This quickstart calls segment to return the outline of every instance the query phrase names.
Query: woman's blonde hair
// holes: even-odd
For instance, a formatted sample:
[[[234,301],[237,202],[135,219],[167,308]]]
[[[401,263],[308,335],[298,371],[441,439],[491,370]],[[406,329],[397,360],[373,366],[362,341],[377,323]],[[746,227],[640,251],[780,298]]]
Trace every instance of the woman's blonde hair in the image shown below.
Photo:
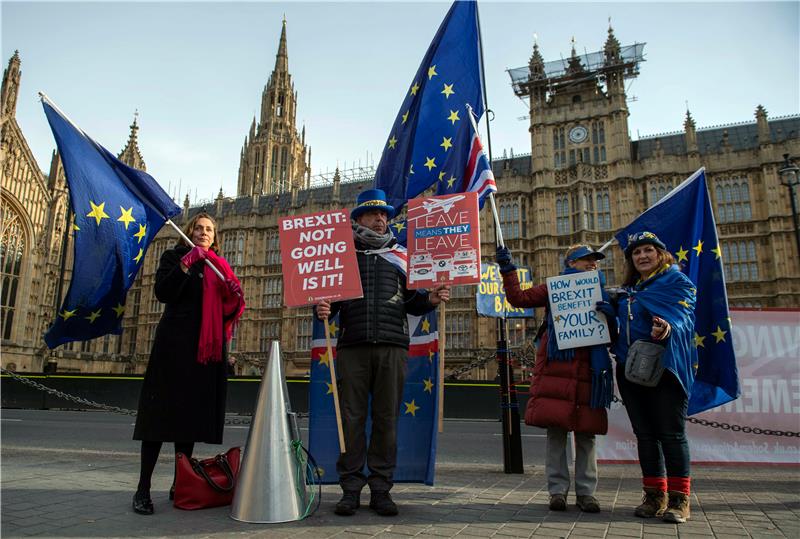
[[[212,223],[214,231],[214,237],[210,249],[216,254],[220,254],[220,250],[218,242],[218,230],[216,221],[206,212],[202,211],[192,217],[184,228],[184,232],[187,237],[191,238],[193,230],[198,220],[202,218],[206,218]],[[191,246],[181,237],[180,243],[184,245]]]
[[[635,268],[631,257],[625,258],[624,272],[622,286],[632,286],[639,280],[640,276],[639,272]],[[670,252],[650,243],[656,249],[657,253],[658,268],[660,269],[666,266],[671,266],[676,263],[673,256]]]

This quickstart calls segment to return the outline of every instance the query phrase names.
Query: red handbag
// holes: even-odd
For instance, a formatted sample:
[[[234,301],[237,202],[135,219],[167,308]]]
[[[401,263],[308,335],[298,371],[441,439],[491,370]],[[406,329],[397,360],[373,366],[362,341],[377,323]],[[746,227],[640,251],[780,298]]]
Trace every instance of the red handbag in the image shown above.
[[[192,510],[230,505],[233,499],[235,487],[240,465],[240,447],[233,447],[223,454],[219,454],[212,458],[201,460],[186,457],[183,453],[176,453],[176,473],[174,505],[177,509]]]

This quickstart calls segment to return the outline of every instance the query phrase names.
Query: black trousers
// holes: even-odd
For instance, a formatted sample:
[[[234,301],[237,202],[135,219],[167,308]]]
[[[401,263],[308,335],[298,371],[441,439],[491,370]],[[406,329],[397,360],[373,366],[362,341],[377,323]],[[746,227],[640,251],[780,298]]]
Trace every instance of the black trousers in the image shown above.
[[[397,460],[397,424],[406,371],[407,351],[404,347],[379,345],[360,345],[337,350],[336,369],[346,451],[340,455],[336,466],[342,491],[359,491],[368,483],[371,491],[389,491],[393,485],[392,479]],[[366,426],[368,412],[371,408],[371,431],[367,448]],[[365,462],[369,470],[369,477],[364,476]]]
[[[690,454],[685,428],[687,414],[688,398],[680,383],[673,373],[665,371],[657,387],[645,387],[628,381],[624,374],[624,365],[617,364],[616,376],[619,390],[637,440],[638,452],[643,477],[690,477]]]

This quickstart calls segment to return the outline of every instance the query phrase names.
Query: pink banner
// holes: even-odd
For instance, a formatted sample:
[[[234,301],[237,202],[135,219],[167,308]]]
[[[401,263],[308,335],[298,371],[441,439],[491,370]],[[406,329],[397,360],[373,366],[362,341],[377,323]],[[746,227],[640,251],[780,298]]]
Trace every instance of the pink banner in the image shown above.
[[[765,430],[800,432],[800,310],[731,310],[732,333],[739,374],[741,393],[740,398],[728,404],[692,417],[709,421]],[[760,434],[687,423],[687,427],[692,463],[763,463],[800,465],[800,438]],[[636,442],[625,409],[616,403],[609,414],[609,434],[598,438],[598,459],[607,462],[638,462]]]

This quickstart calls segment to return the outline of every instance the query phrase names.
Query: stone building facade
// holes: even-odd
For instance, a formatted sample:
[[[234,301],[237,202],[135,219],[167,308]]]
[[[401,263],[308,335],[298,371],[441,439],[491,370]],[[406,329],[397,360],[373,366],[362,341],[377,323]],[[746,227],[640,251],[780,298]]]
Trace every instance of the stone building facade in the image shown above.
[[[730,304],[745,307],[800,307],[800,280],[789,196],[778,175],[785,153],[800,158],[800,116],[770,119],[761,105],[756,108],[755,121],[701,129],[687,110],[683,131],[630,140],[625,80],[639,75],[643,44],[621,47],[611,28],[601,51],[579,57],[574,50],[567,61],[546,62],[536,44],[529,65],[510,72],[515,93],[530,104],[531,153],[493,160],[498,187],[497,203],[503,235],[517,261],[532,268],[535,281],[558,272],[566,246],[583,241],[597,247],[701,166],[706,168],[725,263]],[[303,375],[308,371],[311,339],[311,310],[282,308],[282,277],[277,225],[280,216],[351,207],[359,192],[371,186],[371,181],[345,181],[339,171],[326,184],[310,187],[310,152],[296,126],[297,96],[289,74],[284,20],[275,66],[263,93],[260,119],[252,124],[243,146],[236,196],[226,198],[221,191],[215,202],[194,208],[184,199],[182,215],[173,219],[180,224],[200,210],[215,217],[222,250],[242,282],[248,306],[231,346],[240,373],[253,374],[266,358],[272,341],[279,340],[288,375]],[[164,227],[147,254],[144,265],[127,299],[123,334],[64,346],[50,353],[40,343],[53,311],[62,250],[72,251],[63,237],[66,197],[62,173],[56,153],[48,176],[40,172],[13,118],[13,100],[19,88],[19,57],[11,59],[3,83],[3,200],[3,366],[33,371],[55,361],[59,370],[91,372],[143,372],[162,308],[153,295],[154,272],[161,253],[178,240],[171,228]],[[447,370],[478,363],[464,377],[494,378],[494,365],[479,361],[493,353],[496,337],[496,322],[475,315],[474,287],[456,287],[447,309]],[[538,325],[535,319],[509,321],[509,341],[512,349],[525,350]],[[484,259],[493,259],[495,226],[486,208],[480,217]],[[119,156],[134,167],[145,168],[137,145],[138,125],[134,120],[128,144]],[[619,250],[612,247],[603,266],[612,285],[621,279],[623,260]],[[16,296],[11,299],[6,282],[16,283]]]

